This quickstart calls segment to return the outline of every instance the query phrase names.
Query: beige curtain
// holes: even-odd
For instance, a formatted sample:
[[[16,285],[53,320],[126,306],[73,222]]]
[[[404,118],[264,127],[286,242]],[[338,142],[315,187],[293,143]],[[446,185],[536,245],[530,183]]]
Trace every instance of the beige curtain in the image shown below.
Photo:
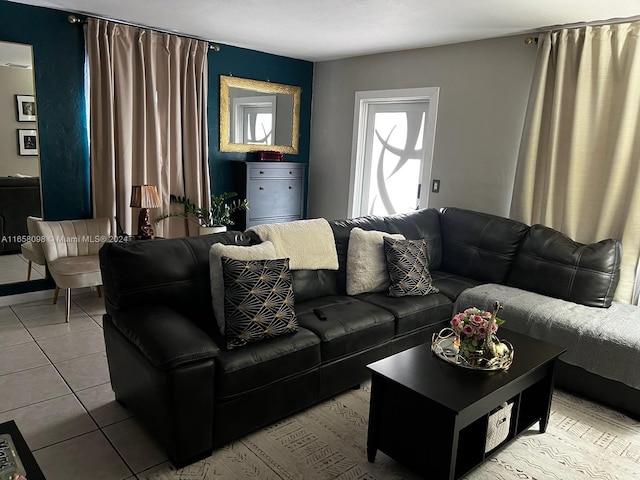
[[[530,224],[539,223],[558,229],[579,242],[588,243],[607,238],[619,238],[623,246],[621,277],[616,296],[617,301],[631,302],[640,249],[640,48],[639,40],[640,22],[594,26],[550,32],[540,38],[537,59],[519,156],[510,217]]]
[[[207,63],[208,43],[102,20],[90,18],[87,27],[87,45],[90,73],[91,151],[92,190],[95,217],[115,216],[126,233],[136,233],[138,212],[130,207],[131,185],[149,184],[157,185],[163,208],[150,210],[151,221],[179,206],[169,204],[169,194],[185,195],[198,205],[208,206],[210,201],[207,126]],[[170,237],[197,233],[197,223],[172,218],[155,225],[156,235]]]

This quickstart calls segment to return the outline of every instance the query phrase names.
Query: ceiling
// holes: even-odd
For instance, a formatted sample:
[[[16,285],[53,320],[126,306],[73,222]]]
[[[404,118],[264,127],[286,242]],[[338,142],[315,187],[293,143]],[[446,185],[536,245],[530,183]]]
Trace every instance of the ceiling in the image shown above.
[[[32,63],[31,48],[30,46],[6,42],[0,42],[0,67],[8,67],[30,69],[32,68]]]
[[[634,0],[178,0],[17,0],[16,3],[35,5],[122,21],[230,45],[311,61],[321,61],[368,54],[425,47],[520,34],[534,33],[553,26],[631,18],[640,19],[640,1]]]

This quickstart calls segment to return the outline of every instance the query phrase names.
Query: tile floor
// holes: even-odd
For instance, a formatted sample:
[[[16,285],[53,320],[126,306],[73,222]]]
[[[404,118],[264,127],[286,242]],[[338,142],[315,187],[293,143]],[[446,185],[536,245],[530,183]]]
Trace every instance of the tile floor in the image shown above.
[[[19,282],[27,281],[28,261],[22,254],[10,254],[8,255],[0,255],[0,284],[5,284]],[[31,278],[32,280],[45,278],[45,267],[34,263],[32,263],[32,269]]]
[[[166,455],[142,429],[130,413],[116,402],[110,386],[102,328],[103,301],[94,291],[72,295],[71,319],[67,325],[64,320],[64,300],[55,305],[48,299],[0,307],[0,422],[14,420],[23,434],[47,480],[89,479],[94,480],[119,480],[144,478],[144,472],[167,462]]]

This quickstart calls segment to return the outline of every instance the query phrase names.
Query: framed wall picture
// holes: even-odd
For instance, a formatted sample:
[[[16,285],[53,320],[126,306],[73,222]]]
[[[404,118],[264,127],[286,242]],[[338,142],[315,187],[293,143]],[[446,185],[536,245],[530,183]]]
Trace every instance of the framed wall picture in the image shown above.
[[[18,129],[18,142],[19,146],[18,151],[19,155],[25,156],[32,155],[38,155],[38,148],[36,130]]]
[[[31,122],[36,121],[36,110],[35,97],[31,95],[16,95],[17,107],[18,121],[23,122]]]

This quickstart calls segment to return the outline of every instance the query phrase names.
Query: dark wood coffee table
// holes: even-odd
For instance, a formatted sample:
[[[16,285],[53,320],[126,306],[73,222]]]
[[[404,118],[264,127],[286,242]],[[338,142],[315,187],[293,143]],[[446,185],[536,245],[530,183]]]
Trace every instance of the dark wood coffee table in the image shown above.
[[[555,361],[566,349],[501,328],[499,337],[512,343],[515,349],[514,362],[508,370],[489,372],[461,368],[438,358],[431,352],[430,343],[417,346],[366,366],[372,372],[372,385],[367,449],[369,462],[373,462],[378,450],[403,463],[430,480],[458,479],[483,462],[488,457],[538,421],[541,433],[545,432],[548,423],[553,390]],[[506,441],[490,452],[485,453],[485,443],[489,413],[504,402],[513,402],[509,432]]]
[[[9,422],[0,423],[0,434],[10,434],[11,438],[14,443],[19,457],[27,473],[26,478],[29,480],[46,480],[46,479],[35,459],[22,435],[14,421],[7,421]]]

